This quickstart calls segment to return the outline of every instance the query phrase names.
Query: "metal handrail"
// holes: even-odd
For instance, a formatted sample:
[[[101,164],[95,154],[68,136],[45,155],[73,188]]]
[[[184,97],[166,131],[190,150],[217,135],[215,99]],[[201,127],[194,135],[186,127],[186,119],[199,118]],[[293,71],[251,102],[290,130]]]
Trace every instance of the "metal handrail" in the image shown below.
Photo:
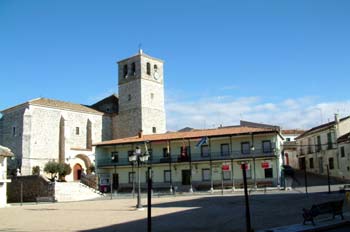
[[[165,157],[160,153],[154,154],[150,157],[147,163],[151,164],[172,163],[177,163],[194,162],[223,160],[240,159],[254,158],[265,157],[271,157],[275,156],[275,151],[272,150],[268,151],[264,151],[261,149],[257,149],[252,151],[248,154],[244,154],[240,151],[233,151],[227,154],[224,154],[220,152],[210,152],[205,156],[200,152],[185,154],[174,153],[169,156]],[[109,155],[104,158],[96,158],[96,164],[98,167],[105,166],[122,166],[131,165],[127,156],[123,156],[119,155],[118,162],[112,162]]]

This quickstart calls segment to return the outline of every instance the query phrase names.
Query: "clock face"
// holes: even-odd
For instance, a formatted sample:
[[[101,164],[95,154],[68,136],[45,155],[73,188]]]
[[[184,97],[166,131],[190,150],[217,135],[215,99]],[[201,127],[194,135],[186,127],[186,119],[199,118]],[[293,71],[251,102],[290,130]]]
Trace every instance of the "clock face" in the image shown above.
[[[156,70],[153,75],[153,76],[155,80],[159,80],[160,79],[160,75]]]

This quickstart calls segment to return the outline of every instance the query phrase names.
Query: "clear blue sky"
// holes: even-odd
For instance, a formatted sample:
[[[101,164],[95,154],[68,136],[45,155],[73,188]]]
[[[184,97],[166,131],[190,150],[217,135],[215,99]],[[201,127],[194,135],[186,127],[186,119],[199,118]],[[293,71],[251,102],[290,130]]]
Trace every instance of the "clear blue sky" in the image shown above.
[[[268,123],[277,123],[287,127],[305,128],[327,120],[336,110],[344,115],[349,113],[350,59],[350,1],[294,1],[136,1],[18,1],[0,0],[0,77],[1,83],[0,110],[39,97],[44,97],[85,104],[91,104],[117,90],[117,67],[115,62],[136,53],[140,42],[145,53],[165,60],[165,81],[168,127],[175,129],[183,126],[206,127],[218,124],[235,124],[240,118]],[[182,111],[193,106],[203,107],[192,114],[184,115]],[[303,118],[306,111],[311,115],[307,122],[289,123]],[[184,105],[183,110],[177,112],[174,107]],[[176,118],[187,120],[185,124],[176,122]],[[237,111],[225,110],[236,107]],[[245,110],[242,104],[251,107]],[[205,108],[206,103],[211,107]]]

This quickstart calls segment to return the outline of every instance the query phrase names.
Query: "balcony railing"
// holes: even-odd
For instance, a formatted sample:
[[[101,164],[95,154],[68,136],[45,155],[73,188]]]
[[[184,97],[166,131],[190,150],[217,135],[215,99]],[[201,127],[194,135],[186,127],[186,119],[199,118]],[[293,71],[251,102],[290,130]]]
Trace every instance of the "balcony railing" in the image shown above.
[[[265,157],[271,157],[275,156],[274,151],[265,151],[256,149],[247,154],[243,154],[239,151],[233,151],[230,153],[213,152],[204,154],[200,153],[196,153],[192,152],[191,154],[172,154],[166,158],[160,154],[152,154],[147,163],[151,164],[170,163],[178,163],[195,162],[223,160],[240,159],[254,158]],[[127,156],[123,156],[119,155],[118,162],[112,162],[109,154],[104,157],[96,157],[96,167],[111,166],[122,166],[131,165]]]

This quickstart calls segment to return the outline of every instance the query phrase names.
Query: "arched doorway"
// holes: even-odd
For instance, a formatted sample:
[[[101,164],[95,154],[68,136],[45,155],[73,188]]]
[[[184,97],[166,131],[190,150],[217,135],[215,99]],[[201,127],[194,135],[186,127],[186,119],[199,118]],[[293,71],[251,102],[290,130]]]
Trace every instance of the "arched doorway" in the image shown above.
[[[82,173],[83,169],[81,165],[79,164],[75,164],[73,168],[73,175],[74,181],[80,180],[81,178]]]
[[[84,163],[86,170],[85,169],[86,173],[86,174],[90,174],[89,171],[89,167],[92,165],[90,159],[88,158],[89,157],[83,154],[79,154],[75,157],[81,159]]]

